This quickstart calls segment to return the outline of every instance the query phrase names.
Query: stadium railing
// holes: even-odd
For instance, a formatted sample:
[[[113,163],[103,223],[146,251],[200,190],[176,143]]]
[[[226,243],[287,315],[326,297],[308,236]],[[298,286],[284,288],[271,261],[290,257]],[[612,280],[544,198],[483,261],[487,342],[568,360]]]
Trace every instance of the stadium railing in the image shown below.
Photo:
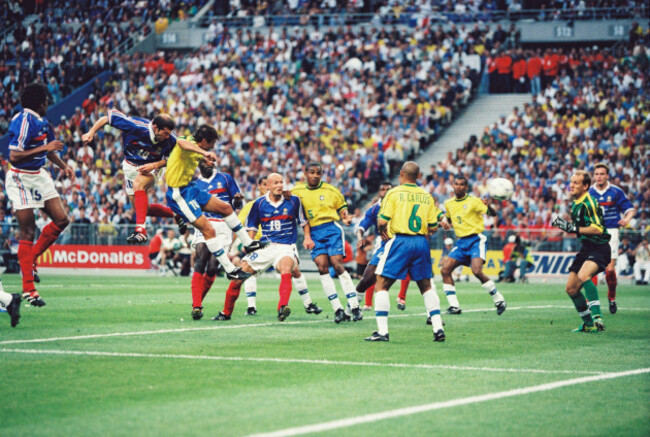
[[[503,229],[487,230],[482,233],[487,237],[488,250],[501,250],[506,243],[510,235],[519,236],[522,241],[536,251],[577,251],[579,243],[574,236],[555,229],[517,228],[519,229]],[[135,224],[91,223],[92,224],[71,223],[57,240],[56,244],[107,245],[121,245],[126,244],[125,239],[135,228]],[[1,223],[0,228],[0,246],[6,246],[5,242],[13,237],[17,239],[18,233],[18,226],[13,223]],[[440,230],[429,238],[431,249],[442,249],[444,239],[449,238],[455,239],[453,231],[446,231]],[[636,244],[644,238],[648,236],[648,232],[629,229],[622,229],[618,240],[628,237],[631,243]],[[344,226],[346,240],[354,246],[356,244],[355,225]],[[166,225],[148,226],[149,235],[155,235],[157,228],[168,229]],[[299,250],[302,250],[302,235],[300,235],[298,241]],[[176,229],[173,225],[170,229]]]
[[[343,26],[376,23],[387,25],[405,25],[416,26],[419,19],[428,19],[430,23],[468,23],[496,21],[517,21],[521,20],[536,21],[569,20],[594,20],[628,18],[647,18],[650,10],[646,4],[641,4],[634,8],[618,8],[612,7],[576,9],[528,9],[517,11],[500,10],[494,11],[469,11],[464,13],[431,11],[433,12],[405,11],[395,13],[391,11],[385,14],[375,13],[352,13],[348,12],[315,14],[271,15],[232,16],[219,16],[207,14],[191,24],[201,27],[208,27],[213,20],[220,22],[225,26],[237,28],[242,27],[254,27],[273,26],[277,27],[292,26]]]

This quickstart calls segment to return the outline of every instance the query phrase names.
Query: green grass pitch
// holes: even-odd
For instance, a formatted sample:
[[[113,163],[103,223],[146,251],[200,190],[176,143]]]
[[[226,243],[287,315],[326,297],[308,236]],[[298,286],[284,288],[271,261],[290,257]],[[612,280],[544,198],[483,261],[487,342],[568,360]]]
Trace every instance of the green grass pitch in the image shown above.
[[[497,317],[491,299],[477,283],[459,283],[458,294],[464,314],[445,317],[447,342],[434,344],[430,327],[425,325],[423,302],[412,283],[404,313],[396,309],[397,284],[391,292],[390,343],[367,343],[363,339],[377,329],[373,313],[365,312],[363,321],[336,325],[318,280],[309,280],[312,297],[325,311],[318,316],[306,314],[295,290],[291,300],[292,314],[284,324],[276,321],[278,279],[259,279],[258,316],[245,316],[246,300],[243,290],[231,322],[210,321],[222,307],[226,280],[218,278],[205,303],[206,318],[198,322],[190,319],[190,278],[121,277],[117,271],[115,276],[75,276],[43,275],[40,291],[48,305],[43,308],[23,307],[21,324],[13,330],[6,314],[0,315],[0,436],[146,435],[222,435],[235,436],[279,432],[273,435],[299,434],[373,436],[382,435],[583,436],[650,436],[650,287],[619,285],[619,312],[613,316],[603,307],[607,331],[596,334],[570,333],[581,323],[562,285],[531,284],[499,286],[508,301],[508,311]],[[15,275],[3,276],[5,290],[18,290],[20,278]],[[602,302],[606,301],[604,286],[599,286]],[[439,284],[443,310],[447,305]],[[642,369],[634,374],[612,375]],[[561,381],[570,381],[564,386],[552,385]]]

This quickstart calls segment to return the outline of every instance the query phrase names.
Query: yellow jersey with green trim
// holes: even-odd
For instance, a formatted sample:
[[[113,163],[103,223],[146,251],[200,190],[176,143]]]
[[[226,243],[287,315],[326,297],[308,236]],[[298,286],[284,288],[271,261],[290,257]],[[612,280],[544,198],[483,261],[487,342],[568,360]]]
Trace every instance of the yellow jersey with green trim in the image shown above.
[[[400,234],[413,235],[428,235],[430,228],[434,228],[438,226],[438,222],[442,214],[441,210],[436,206],[433,197],[423,189],[414,184],[404,184],[393,188],[387,192],[381,204],[381,208],[379,214],[379,218],[384,220],[389,221],[388,230],[390,235]]]
[[[348,206],[344,197],[338,189],[327,183],[321,182],[317,187],[311,188],[305,183],[301,183],[292,189],[292,193],[301,199],[302,204],[310,226],[313,227],[340,220],[339,212]]]
[[[477,197],[468,194],[461,199],[457,199],[455,196],[445,201],[444,206],[446,211],[446,215],[453,227],[455,234],[459,238],[481,233],[485,228],[483,215],[488,212],[488,207],[484,204],[482,200]]]
[[[241,223],[245,226],[246,226],[248,216],[251,210],[253,205],[256,202],[252,201],[245,204],[240,211],[238,215],[238,217]],[[261,227],[259,225],[257,233],[254,238],[255,240],[259,240],[262,236],[262,232]]]
[[[201,154],[183,149],[177,144],[173,149],[167,161],[165,178],[167,187],[178,188],[187,186],[192,180],[199,162],[203,157]],[[196,144],[193,136],[188,137],[180,137]]]

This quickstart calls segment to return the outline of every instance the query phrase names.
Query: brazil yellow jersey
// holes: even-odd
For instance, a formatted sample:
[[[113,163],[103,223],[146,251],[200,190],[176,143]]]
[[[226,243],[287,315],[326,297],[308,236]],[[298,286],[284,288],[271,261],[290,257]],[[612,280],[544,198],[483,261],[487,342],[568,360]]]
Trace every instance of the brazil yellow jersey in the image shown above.
[[[345,199],[338,189],[327,183],[322,182],[315,188],[311,188],[305,183],[299,184],[292,189],[292,194],[300,198],[310,226],[313,227],[338,220],[340,219],[339,212],[348,206]]]
[[[474,196],[468,194],[461,199],[457,199],[455,196],[445,201],[445,205],[446,215],[452,224],[457,237],[464,237],[475,234],[481,233],[484,229],[484,221],[483,214],[487,213],[488,207],[484,204],[482,200]]]
[[[187,186],[191,181],[194,175],[199,162],[202,158],[201,154],[183,149],[177,144],[173,149],[167,161],[166,177],[166,183],[168,187],[177,188]],[[196,144],[194,137],[190,136],[186,138],[180,137]]]
[[[246,203],[240,211],[238,215],[238,217],[241,223],[246,227],[247,221],[248,216],[252,207],[255,202],[251,200],[251,202]],[[254,238],[255,240],[259,240],[262,236],[261,226],[259,226],[258,229],[257,233]]]
[[[389,234],[428,235],[428,228],[438,226],[438,221],[442,214],[441,210],[436,206],[434,200],[430,194],[421,188],[414,184],[404,184],[393,188],[387,192],[382,202],[379,217],[384,220],[389,221],[388,229]]]

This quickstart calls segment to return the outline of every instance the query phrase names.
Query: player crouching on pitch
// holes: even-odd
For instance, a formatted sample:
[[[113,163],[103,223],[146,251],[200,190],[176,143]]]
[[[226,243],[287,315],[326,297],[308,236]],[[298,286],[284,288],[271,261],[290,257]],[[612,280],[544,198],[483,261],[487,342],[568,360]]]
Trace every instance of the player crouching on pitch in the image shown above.
[[[240,268],[245,272],[251,274],[262,272],[272,266],[281,274],[281,280],[279,288],[278,321],[284,321],[292,311],[288,305],[292,287],[292,271],[298,267],[298,261],[296,245],[298,224],[302,227],[305,236],[303,244],[304,248],[310,250],[315,246],[311,238],[310,228],[303,211],[300,199],[295,195],[286,200],[283,195],[283,177],[279,174],[273,173],[268,176],[267,181],[269,192],[255,201],[248,215],[247,227],[252,238],[260,226],[262,230],[262,239],[271,242],[266,247],[254,253],[246,255],[242,260]],[[243,282],[240,278],[231,282],[226,294],[224,309],[213,320],[225,321],[230,319]]]

